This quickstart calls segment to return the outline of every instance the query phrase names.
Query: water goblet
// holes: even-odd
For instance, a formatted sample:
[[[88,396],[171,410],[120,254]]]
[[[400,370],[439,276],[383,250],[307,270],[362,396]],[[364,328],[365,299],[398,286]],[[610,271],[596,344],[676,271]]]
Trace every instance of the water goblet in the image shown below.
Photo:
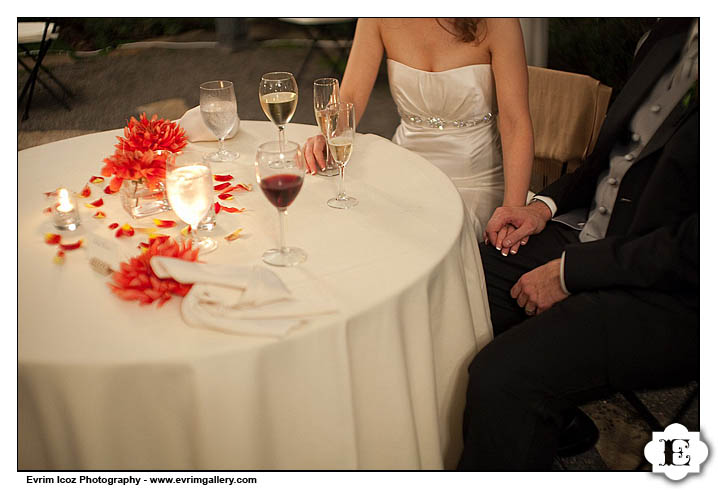
[[[355,131],[355,116],[354,105],[351,103],[339,103],[335,104],[330,104],[328,108],[331,112],[329,120],[329,136],[327,140],[327,145],[335,161],[339,167],[340,171],[339,189],[336,197],[327,201],[327,204],[331,207],[339,209],[350,209],[358,204],[358,200],[346,194],[344,180],[345,168],[352,154]]]
[[[224,141],[238,122],[236,98],[232,81],[206,81],[200,85],[200,110],[203,120],[206,125],[218,139],[218,151],[208,154],[206,158],[213,162],[223,162],[236,160],[240,155],[236,152],[227,150],[224,146]]]
[[[287,72],[270,72],[263,75],[260,82],[259,89],[259,94],[260,104],[267,118],[271,121],[278,127],[279,135],[279,142],[281,146],[286,142],[285,127],[291,120],[295,112],[298,99],[298,90],[296,81],[293,75]]]
[[[327,108],[330,104],[337,103],[339,98],[339,81],[335,78],[320,78],[314,81],[314,108],[317,124],[326,141],[328,141],[329,119],[331,111]],[[318,170],[317,174],[324,176],[335,176],[339,174],[339,169],[334,163],[331,154],[327,146],[326,166],[324,170]]]
[[[212,183],[212,173],[208,163],[203,158],[202,153],[191,151],[182,151],[167,158],[166,169],[167,197],[176,215],[190,226],[190,234],[192,246],[200,250],[200,254],[209,253],[217,248],[217,241],[209,237],[200,237],[197,233],[198,225],[211,209],[214,203],[214,195]]]
[[[267,250],[263,255],[263,261],[268,264],[278,266],[293,266],[304,262],[307,257],[306,252],[299,248],[286,246],[285,235],[287,208],[295,199],[302,186],[305,173],[303,156],[299,144],[289,141],[283,143],[272,141],[259,146],[256,153],[255,164],[256,179],[258,184],[267,198],[278,210],[280,227],[279,242],[279,247]]]

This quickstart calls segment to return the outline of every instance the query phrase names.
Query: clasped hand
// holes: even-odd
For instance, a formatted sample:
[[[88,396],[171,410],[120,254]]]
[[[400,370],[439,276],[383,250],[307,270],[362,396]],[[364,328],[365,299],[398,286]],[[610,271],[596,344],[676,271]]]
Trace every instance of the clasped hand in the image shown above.
[[[496,209],[489,221],[484,232],[484,241],[488,246],[489,242],[506,257],[509,253],[516,254],[520,246],[527,244],[530,235],[540,233],[545,227],[547,222],[551,217],[551,212],[545,204],[538,202],[534,202],[527,206],[503,206]]]

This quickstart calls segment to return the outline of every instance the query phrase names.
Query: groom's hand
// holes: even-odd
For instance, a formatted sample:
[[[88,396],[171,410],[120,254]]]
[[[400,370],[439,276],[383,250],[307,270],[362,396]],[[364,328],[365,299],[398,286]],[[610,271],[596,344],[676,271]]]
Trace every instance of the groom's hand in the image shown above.
[[[535,201],[527,206],[510,207],[503,206],[496,209],[488,223],[484,235],[485,243],[490,243],[505,255],[505,251],[511,250],[515,254],[521,244],[525,244],[529,236],[540,233],[545,227],[551,216],[551,211],[544,203]]]
[[[522,275],[510,291],[511,297],[516,299],[518,306],[524,309],[525,313],[530,316],[542,313],[558,302],[563,300],[568,297],[561,286],[560,271],[561,259],[555,259]]]
[[[304,148],[304,154],[308,172],[315,174],[319,169],[324,170],[326,166],[326,162],[324,156],[326,145],[323,135],[318,135],[310,138],[306,142]]]

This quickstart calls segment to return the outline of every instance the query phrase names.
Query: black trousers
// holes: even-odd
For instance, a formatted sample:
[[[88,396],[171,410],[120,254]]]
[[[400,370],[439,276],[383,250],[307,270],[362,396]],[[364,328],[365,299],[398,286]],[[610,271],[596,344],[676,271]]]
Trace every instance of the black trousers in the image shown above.
[[[699,319],[697,307],[688,305],[680,295],[645,290],[609,289],[573,294],[540,315],[529,318],[510,296],[509,290],[522,274],[561,255],[565,244],[578,241],[577,232],[552,221],[541,234],[533,236],[517,255],[504,257],[491,246],[480,245],[487,284],[495,339],[476,356],[469,368],[470,374],[463,428],[464,448],[458,469],[499,471],[510,470],[550,470],[557,447],[563,413],[575,406],[622,390],[666,386],[697,378],[699,367]]]

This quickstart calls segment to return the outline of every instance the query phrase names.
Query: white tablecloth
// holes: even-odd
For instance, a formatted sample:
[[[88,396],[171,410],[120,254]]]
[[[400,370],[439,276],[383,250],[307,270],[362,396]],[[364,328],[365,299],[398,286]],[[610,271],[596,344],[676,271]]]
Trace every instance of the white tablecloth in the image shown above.
[[[21,151],[18,155],[18,329],[19,467],[25,469],[434,469],[454,466],[461,451],[461,422],[469,361],[492,337],[479,254],[459,196],[449,179],[425,160],[375,135],[358,135],[346,178],[347,192],[359,199],[359,207],[346,211],[331,209],[325,203],[336,191],[336,179],[309,175],[288,216],[288,244],[302,247],[310,257],[296,269],[273,268],[291,289],[311,287],[331,298],[341,313],[311,321],[281,339],[226,334],[185,325],[179,314],[181,298],[176,297],[160,308],[123,301],[111,294],[105,278],[89,268],[84,250],[69,252],[63,265],[53,263],[55,248],[44,243],[44,234],[54,230],[46,213],[43,193],[64,185],[78,192],[92,175],[99,175],[103,159],[111,154],[119,130],[78,137]],[[216,232],[221,248],[203,259],[212,264],[261,264],[261,253],[278,242],[278,215],[256,186],[252,192],[240,194],[225,205],[248,208],[243,214],[220,213]],[[102,195],[102,186],[91,186],[94,195],[80,203],[82,222],[79,232],[63,233],[65,242],[95,234],[118,246],[118,253],[131,257],[147,235],[118,239],[106,226],[114,221],[152,227],[151,218],[133,222],[120,206],[119,197]],[[240,161],[214,166],[214,173],[232,172],[236,182],[254,183],[253,159],[258,144],[276,137],[276,128],[267,122],[242,121],[238,135],[226,143],[241,154]],[[287,138],[300,142],[317,132],[313,126],[290,124]],[[82,203],[104,196],[106,219],[97,221]],[[229,244],[221,237],[241,226],[243,237]],[[208,151],[216,142],[190,145]],[[170,212],[155,217],[173,219]]]

